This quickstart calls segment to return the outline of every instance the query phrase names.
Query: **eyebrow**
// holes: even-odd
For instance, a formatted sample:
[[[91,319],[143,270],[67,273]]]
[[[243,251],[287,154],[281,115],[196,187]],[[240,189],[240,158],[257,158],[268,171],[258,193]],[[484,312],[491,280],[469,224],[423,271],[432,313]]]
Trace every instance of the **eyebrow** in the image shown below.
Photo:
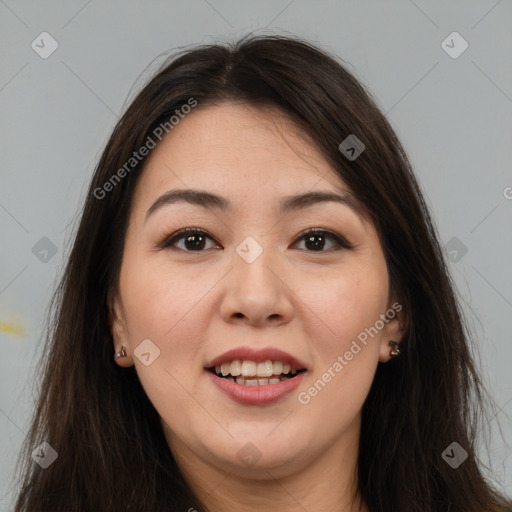
[[[205,208],[223,211],[233,211],[233,204],[227,199],[221,196],[205,191],[190,189],[172,189],[161,196],[155,201],[147,211],[145,221],[157,210],[166,205],[183,202]],[[364,210],[360,202],[350,195],[343,195],[331,192],[323,191],[314,191],[282,198],[279,207],[280,215],[310,207],[317,204],[328,202],[335,202],[349,207],[358,215],[365,218]]]

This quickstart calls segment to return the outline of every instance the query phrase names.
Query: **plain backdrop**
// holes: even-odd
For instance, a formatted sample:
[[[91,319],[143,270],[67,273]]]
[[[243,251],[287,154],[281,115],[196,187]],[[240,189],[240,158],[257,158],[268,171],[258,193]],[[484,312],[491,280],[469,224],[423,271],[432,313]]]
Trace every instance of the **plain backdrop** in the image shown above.
[[[159,55],[188,45],[233,40],[249,32],[300,35],[338,55],[371,92],[390,121],[408,152],[437,224],[462,303],[478,341],[483,379],[499,407],[490,424],[493,433],[490,462],[498,486],[512,496],[512,379],[510,369],[512,350],[510,320],[512,316],[512,105],[512,2],[505,0],[428,1],[424,0],[355,0],[333,1],[278,0],[102,1],[94,0],[50,1],[0,0],[0,235],[0,511],[12,510],[14,486],[10,480],[16,458],[28,427],[34,399],[34,378],[49,301],[62,269],[76,216],[98,158],[134,84],[147,79],[148,65]]]

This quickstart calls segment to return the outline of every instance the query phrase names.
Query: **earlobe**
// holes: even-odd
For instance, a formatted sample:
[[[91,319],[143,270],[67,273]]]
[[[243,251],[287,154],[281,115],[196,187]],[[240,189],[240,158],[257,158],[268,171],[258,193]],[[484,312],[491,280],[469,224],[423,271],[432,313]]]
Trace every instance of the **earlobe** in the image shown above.
[[[111,334],[114,344],[114,359],[117,364],[122,367],[129,367],[133,365],[133,360],[129,353],[129,341],[127,337],[127,332],[121,305],[119,301],[118,296],[114,296],[109,293],[108,302],[108,321]]]
[[[388,342],[388,343],[391,348],[390,355],[392,357],[396,357],[400,355],[400,347],[399,349],[400,344],[399,342],[392,340]]]
[[[379,358],[379,362],[387,362],[391,359],[398,358],[403,350],[401,347],[401,343],[407,329],[407,319],[401,304],[396,300],[386,314],[388,321],[383,330],[383,334],[381,340],[381,348]],[[388,315],[391,310],[392,314]]]
[[[379,358],[379,362],[387,362],[392,359],[399,357],[401,355],[401,351],[400,342],[392,339],[386,343],[383,339],[381,346],[381,350]]]
[[[127,355],[126,350],[124,346],[121,346],[120,350],[115,352],[114,358],[115,362],[120,366],[125,368],[129,367],[133,365],[133,359],[129,356]]]

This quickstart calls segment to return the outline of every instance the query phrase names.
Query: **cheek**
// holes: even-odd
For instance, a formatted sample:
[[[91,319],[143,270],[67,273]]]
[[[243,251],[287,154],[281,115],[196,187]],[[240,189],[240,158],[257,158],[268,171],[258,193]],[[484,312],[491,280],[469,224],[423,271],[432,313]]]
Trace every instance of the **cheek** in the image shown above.
[[[182,275],[178,276],[161,266],[126,259],[126,269],[121,275],[121,290],[127,320],[129,336],[132,352],[145,339],[151,340],[160,352],[151,364],[146,366],[142,361],[134,357],[135,367],[142,386],[161,417],[172,420],[177,411],[186,410],[190,405],[190,395],[184,390],[190,388],[189,381],[194,378],[191,368],[196,368],[199,375],[203,368],[197,365],[197,355],[204,338],[203,325],[199,322],[203,315],[200,300],[203,292],[199,282],[192,283]]]
[[[354,272],[341,274],[339,278],[330,280],[329,285],[324,287],[322,293],[311,293],[308,299],[311,310],[318,311],[322,322],[317,324],[324,334],[310,332],[311,339],[317,340],[315,348],[316,358],[314,370],[301,397],[301,403],[309,403],[308,407],[320,414],[327,409],[331,410],[335,424],[340,425],[351,421],[360,409],[369,391],[377,365],[380,346],[380,335],[364,337],[365,330],[375,325],[380,315],[385,312],[388,292],[387,273],[380,265]],[[341,406],[332,408],[334,403]]]
[[[317,330],[316,335],[311,331],[311,339],[321,340],[322,351],[326,354],[348,350],[353,340],[357,339],[359,334],[375,324],[381,314],[385,312],[386,308],[388,290],[387,283],[387,274],[383,274],[377,269],[366,269],[360,271],[342,274],[338,277],[334,277],[318,286],[309,290],[303,301],[316,316],[316,322],[313,317],[311,324]],[[323,330],[324,334],[320,336],[318,330]]]
[[[122,272],[121,289],[124,299],[130,333],[134,333],[158,340],[163,344],[177,338],[177,333],[183,336],[184,325],[188,325],[189,316],[194,314],[195,308],[200,301],[205,284],[201,285],[197,280],[197,276],[190,279],[171,271],[169,266],[153,264],[139,257],[139,261],[126,261],[126,272]]]
[[[193,286],[188,280],[163,270],[159,271],[139,265],[136,272],[132,270],[123,275],[123,300],[127,320],[130,349],[135,352],[143,340],[149,339],[158,349],[158,356],[148,367],[135,356],[134,361],[138,376],[146,392],[161,415],[168,417],[168,407],[184,408],[191,398],[183,390],[181,383],[190,388],[186,383],[197,378],[203,370],[197,359],[205,337],[207,316],[204,311],[204,304],[200,299],[208,288],[201,293],[202,289],[197,282]]]

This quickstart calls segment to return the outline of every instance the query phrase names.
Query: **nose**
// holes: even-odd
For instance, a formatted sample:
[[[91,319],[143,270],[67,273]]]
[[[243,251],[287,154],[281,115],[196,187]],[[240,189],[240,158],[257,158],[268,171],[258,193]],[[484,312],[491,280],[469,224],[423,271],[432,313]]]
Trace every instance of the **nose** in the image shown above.
[[[233,268],[223,281],[224,290],[220,306],[220,312],[225,321],[229,323],[243,323],[254,326],[262,326],[266,324],[279,325],[290,321],[294,313],[293,300],[293,294],[291,290],[290,276],[284,273],[277,254],[270,248],[265,248],[259,256],[253,261],[249,262],[235,252],[233,256]]]

